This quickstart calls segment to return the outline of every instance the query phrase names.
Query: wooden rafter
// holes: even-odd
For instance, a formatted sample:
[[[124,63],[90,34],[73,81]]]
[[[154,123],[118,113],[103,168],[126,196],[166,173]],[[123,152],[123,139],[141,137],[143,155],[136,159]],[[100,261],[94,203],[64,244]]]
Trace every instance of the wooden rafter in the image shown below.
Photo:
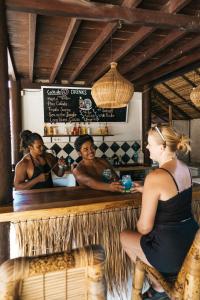
[[[157,104],[157,106],[160,106],[162,110],[164,110],[168,117],[168,110],[169,112],[168,107],[170,106],[166,103],[167,102],[162,100],[164,99],[160,99],[159,95],[156,95],[155,100],[154,98],[153,103]],[[181,117],[173,110],[174,119],[178,119]],[[154,95],[155,91],[154,92],[153,90],[152,95]]]
[[[81,21],[76,19],[77,18],[72,18],[71,20],[61,47],[55,63],[52,70],[49,81],[51,83],[53,83],[59,71],[66,56],[68,52],[75,35],[79,27]]]
[[[42,0],[28,0],[30,1],[22,0],[6,0],[6,8],[18,11],[48,15],[72,17],[79,18],[83,20],[92,20],[108,22],[116,21],[121,20],[126,23],[131,24],[136,24],[144,26],[149,26],[163,28],[174,28],[181,29],[187,31],[200,31],[200,21],[199,17],[179,14],[177,15],[151,10],[142,9],[134,8],[130,9],[116,5],[103,4],[99,3],[84,1],[76,1],[67,0],[63,1],[55,0],[48,1]]]
[[[181,76],[186,73],[193,71],[195,68],[199,68],[200,66],[200,59],[197,59],[197,61],[191,62],[189,61],[187,65],[187,59],[184,58],[183,67],[181,62],[179,62],[171,64],[172,68],[171,72],[167,72],[166,74],[160,76],[156,79],[154,79],[150,82],[147,83],[151,86],[156,86],[156,85],[161,83],[172,79],[176,77]],[[142,79],[139,80],[135,82],[134,83],[135,88],[139,91],[142,89],[143,89],[144,84],[142,82],[142,85],[140,84]],[[190,60],[192,60],[192,56],[190,56]]]
[[[155,85],[155,81],[166,75],[184,67],[188,66],[193,63],[197,61],[200,66],[199,59],[200,61],[200,54],[199,50],[197,50],[192,53],[184,56],[185,57],[181,59],[174,63],[164,66],[158,70],[150,73],[149,74],[144,76],[137,81],[136,80],[136,84],[142,86],[151,82]],[[162,81],[164,81],[163,78]]]
[[[200,46],[200,37],[198,36],[192,40],[188,43],[188,41],[187,41],[182,45],[171,51],[167,54],[163,55],[161,58],[154,61],[149,65],[141,69],[139,72],[135,73],[128,78],[132,81],[138,80],[137,79],[142,77],[145,74],[147,74],[152,71],[155,71],[158,68],[164,65],[178,57],[191,50],[197,47],[198,46]],[[154,72],[155,75],[155,77],[157,72]],[[149,78],[149,75],[145,75],[148,76]]]
[[[188,83],[193,87],[194,87],[198,86],[185,75],[180,76]]]
[[[85,67],[92,59],[95,55],[102,47],[106,42],[118,28],[118,22],[113,22],[115,23],[108,23],[104,29],[102,31],[98,37],[91,46],[87,52],[79,63],[76,67],[74,71],[71,75],[69,79],[68,78],[69,83],[71,83],[77,78],[80,73]],[[122,7],[127,7],[131,8],[132,7],[136,7],[142,1],[136,0],[124,0],[122,4]]]
[[[32,83],[33,79],[34,65],[35,49],[36,35],[36,31],[37,15],[32,13],[30,13],[29,16],[29,78]]]
[[[174,104],[173,102],[168,99],[162,94],[157,90],[155,88],[152,90],[154,95],[155,96],[159,97],[159,99],[164,101],[167,105],[171,105],[173,109],[174,110],[178,112],[180,114],[186,119],[191,119],[191,117],[181,109]]]
[[[150,47],[144,52],[137,56],[137,59],[133,59],[130,63],[120,68],[120,73],[124,74],[130,72],[130,71],[146,61],[150,58],[152,57],[159,52],[162,51],[171,44],[173,43],[184,36],[185,34],[185,32],[174,30],[165,37],[160,41]]]
[[[157,120],[156,122],[156,118],[157,116],[158,120],[161,120],[165,122],[168,122],[167,118],[156,111],[154,111],[156,110],[152,111],[152,120],[153,124],[155,122],[156,124]]]
[[[162,83],[163,85],[164,86],[171,92],[179,98],[183,100],[185,104],[186,104],[190,107],[197,111],[199,113],[200,113],[200,109],[199,109],[190,101],[189,101],[176,91],[167,84],[166,83]]]
[[[113,61],[118,61],[123,57],[131,50],[135,47],[151,34],[155,29],[151,27],[147,27],[143,26],[137,32],[133,34],[131,38],[118,49],[113,55]],[[102,67],[97,70],[95,74],[93,74],[92,79],[87,81],[88,86],[89,85],[103,74],[104,74],[107,69],[108,69],[110,61],[108,58],[104,63]],[[177,7],[173,6],[173,11],[166,5],[165,4],[162,8],[161,6],[161,11],[166,12],[174,13],[178,11],[179,7],[179,3],[177,3]],[[183,6],[183,2],[187,3],[187,1],[181,1]],[[171,4],[171,1],[166,2]],[[175,39],[175,35],[173,38]],[[145,57],[141,58],[144,59],[144,58]],[[184,34],[186,33],[181,33]]]

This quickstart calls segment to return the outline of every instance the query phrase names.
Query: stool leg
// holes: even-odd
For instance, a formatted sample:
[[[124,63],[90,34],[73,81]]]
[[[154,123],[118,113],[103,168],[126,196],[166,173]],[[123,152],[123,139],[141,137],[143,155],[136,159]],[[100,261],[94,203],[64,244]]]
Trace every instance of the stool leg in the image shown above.
[[[183,300],[199,300],[200,298],[200,280],[199,276],[192,275],[190,274],[186,274],[186,277],[184,291],[184,295]]]
[[[137,259],[135,266],[135,271],[133,273],[133,281],[132,298],[130,299],[135,300],[142,300],[141,294],[144,280],[145,272],[144,268],[143,267],[139,261]]]

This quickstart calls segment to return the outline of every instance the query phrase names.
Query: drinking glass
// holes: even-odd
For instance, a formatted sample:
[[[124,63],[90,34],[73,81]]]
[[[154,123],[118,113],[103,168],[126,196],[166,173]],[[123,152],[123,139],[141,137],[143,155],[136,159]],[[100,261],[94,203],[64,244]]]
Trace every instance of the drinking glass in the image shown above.
[[[132,189],[133,183],[130,175],[123,175],[121,181],[123,188],[124,186],[124,191],[126,192],[130,192],[131,187]]]
[[[111,169],[104,169],[102,173],[102,176],[103,182],[108,183],[110,183],[112,179],[113,175],[112,177],[112,173]]]

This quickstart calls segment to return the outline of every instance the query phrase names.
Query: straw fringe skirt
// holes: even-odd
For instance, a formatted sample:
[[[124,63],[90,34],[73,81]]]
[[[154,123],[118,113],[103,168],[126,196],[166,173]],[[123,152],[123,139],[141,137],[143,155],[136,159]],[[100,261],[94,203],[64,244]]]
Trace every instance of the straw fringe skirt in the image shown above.
[[[13,224],[15,232],[17,245],[19,250],[18,256],[38,256],[38,255],[65,251],[69,251],[73,248],[79,248],[87,245],[98,244],[103,245],[106,254],[105,275],[108,288],[111,292],[115,289],[120,290],[125,290],[131,270],[131,263],[129,259],[122,250],[120,242],[120,232],[126,229],[135,229],[139,212],[137,208],[127,207],[123,208],[119,208],[100,211],[93,213],[86,213],[74,215],[67,215],[63,217],[57,217],[45,219],[28,221],[21,221]]]

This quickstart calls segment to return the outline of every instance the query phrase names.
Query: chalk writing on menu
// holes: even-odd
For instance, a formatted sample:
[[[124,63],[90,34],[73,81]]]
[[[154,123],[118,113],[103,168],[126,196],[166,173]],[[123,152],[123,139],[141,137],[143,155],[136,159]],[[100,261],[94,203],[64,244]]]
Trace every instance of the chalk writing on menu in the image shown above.
[[[91,88],[80,88],[42,87],[43,94],[44,108],[44,122],[50,123],[69,122],[126,122],[127,114],[127,107],[118,109],[102,109],[97,107],[91,95]]]

